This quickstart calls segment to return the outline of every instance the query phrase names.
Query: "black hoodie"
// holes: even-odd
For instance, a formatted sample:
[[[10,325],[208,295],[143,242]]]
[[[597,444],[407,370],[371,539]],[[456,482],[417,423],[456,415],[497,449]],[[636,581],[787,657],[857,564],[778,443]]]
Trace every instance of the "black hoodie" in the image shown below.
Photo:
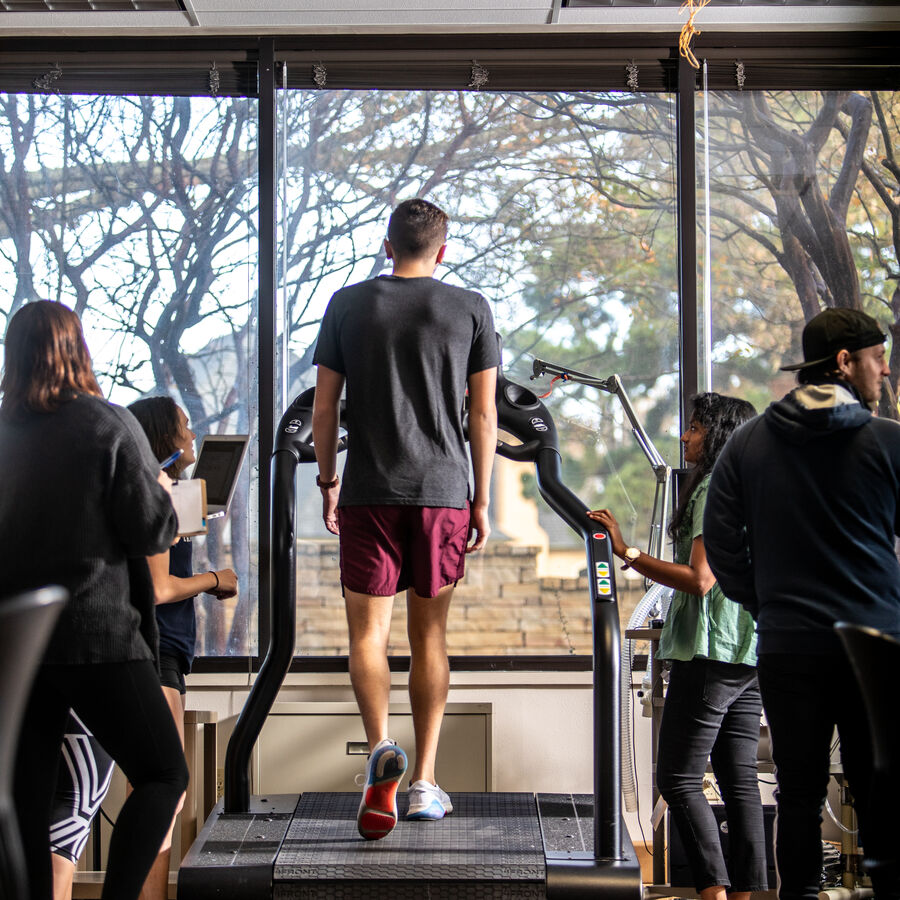
[[[711,478],[704,519],[704,542],[709,563],[725,594],[748,609],[757,620],[759,637],[758,653],[829,653],[838,648],[832,625],[839,620],[868,625],[900,638],[900,565],[894,552],[895,537],[900,531],[900,424],[874,417],[843,384],[825,383],[800,386],[735,432],[720,455]]]

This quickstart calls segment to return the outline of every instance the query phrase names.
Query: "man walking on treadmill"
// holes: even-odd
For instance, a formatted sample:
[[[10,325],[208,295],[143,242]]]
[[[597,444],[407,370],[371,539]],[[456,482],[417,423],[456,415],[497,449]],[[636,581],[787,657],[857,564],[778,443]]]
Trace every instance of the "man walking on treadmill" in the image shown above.
[[[900,566],[894,552],[894,538],[900,531],[900,425],[871,416],[888,370],[882,329],[874,319],[859,310],[832,307],[809,320],[802,335],[804,362],[783,368],[798,371],[800,386],[735,432],[718,459],[709,487],[704,520],[707,559],[725,594],[748,609],[758,622],[758,678],[770,728],[778,787],[776,856],[780,900],[816,900],[822,866],[821,815],[828,785],[831,743],[835,725],[840,735],[843,768],[856,802],[861,838],[877,898],[898,897],[898,865],[895,824],[877,827],[870,808],[873,762],[863,702],[833,626],[838,620],[870,626],[900,638]]]
[[[313,415],[313,435],[326,529],[340,536],[340,571],[349,629],[350,675],[371,752],[357,821],[360,834],[367,839],[383,838],[397,822],[396,792],[407,766],[406,754],[388,735],[390,680],[387,651],[394,594],[406,590],[411,660],[409,686],[417,752],[409,790],[409,819],[438,819],[453,811],[449,796],[437,786],[434,769],[440,729],[450,682],[445,633],[453,588],[464,573],[465,553],[482,549],[490,531],[488,518],[489,490],[497,432],[495,390],[499,351],[490,309],[482,295],[436,281],[432,275],[444,256],[448,217],[442,210],[421,198],[403,202],[392,212],[384,245],[393,272],[335,292],[324,315],[314,358],[318,368]],[[337,475],[337,448],[340,400],[345,383],[348,451],[342,484]],[[465,446],[463,412],[467,388],[474,490],[469,503],[469,459]]]

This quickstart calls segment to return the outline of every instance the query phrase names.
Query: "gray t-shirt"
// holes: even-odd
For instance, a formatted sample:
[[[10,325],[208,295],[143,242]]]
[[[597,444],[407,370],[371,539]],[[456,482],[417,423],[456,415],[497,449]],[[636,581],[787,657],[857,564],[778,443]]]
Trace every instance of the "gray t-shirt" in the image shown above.
[[[406,505],[463,508],[467,500],[469,464],[462,425],[467,376],[499,365],[499,350],[490,308],[481,295],[428,278],[379,277],[342,289],[333,295],[323,320],[313,361],[346,376],[348,453],[338,505]]]

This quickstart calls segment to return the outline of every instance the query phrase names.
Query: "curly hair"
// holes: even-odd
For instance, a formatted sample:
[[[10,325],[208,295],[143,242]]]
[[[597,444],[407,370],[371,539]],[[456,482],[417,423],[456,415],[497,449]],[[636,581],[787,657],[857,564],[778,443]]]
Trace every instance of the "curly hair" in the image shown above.
[[[713,392],[707,392],[693,396],[690,420],[702,426],[705,430],[701,457],[691,472],[681,492],[681,496],[669,528],[669,535],[674,539],[681,528],[687,504],[700,481],[711,471],[721,451],[734,430],[757,414],[753,405],[747,401]]]

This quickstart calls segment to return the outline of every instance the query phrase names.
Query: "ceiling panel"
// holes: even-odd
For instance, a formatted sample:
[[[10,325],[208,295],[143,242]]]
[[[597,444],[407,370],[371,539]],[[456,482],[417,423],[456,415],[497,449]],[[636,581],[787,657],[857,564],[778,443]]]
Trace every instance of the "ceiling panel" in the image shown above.
[[[256,0],[250,4],[245,0],[0,0],[0,30],[7,36],[57,35],[174,34],[240,34],[244,35],[325,33],[499,33],[608,32],[614,33],[680,31],[686,20],[681,0],[415,0]],[[711,31],[819,31],[900,29],[900,0],[713,0],[697,14],[697,27]]]
[[[149,11],[184,11],[185,8],[181,0],[0,0],[0,12],[27,13],[47,13],[76,12],[80,13],[122,11],[142,12]]]

